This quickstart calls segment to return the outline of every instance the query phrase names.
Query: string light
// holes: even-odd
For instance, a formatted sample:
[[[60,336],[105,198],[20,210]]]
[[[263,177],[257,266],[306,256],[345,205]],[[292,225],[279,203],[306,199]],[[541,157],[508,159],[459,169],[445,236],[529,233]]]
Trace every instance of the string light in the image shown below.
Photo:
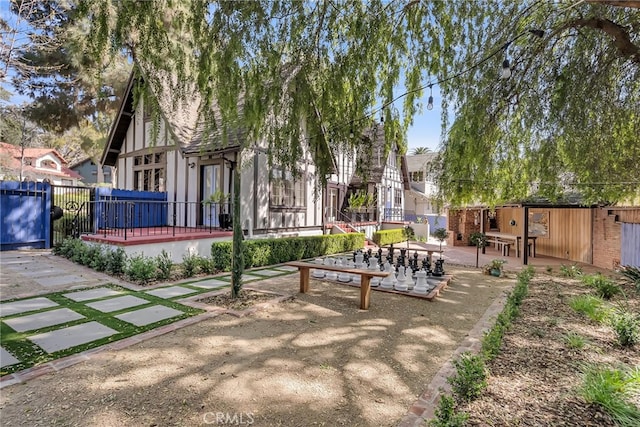
[[[479,67],[502,52],[506,52],[508,47],[516,40],[527,34],[531,34],[539,38],[543,37],[545,33],[543,30],[535,29],[528,29],[519,34],[488,55],[469,67],[455,74],[450,76],[405,92],[386,102],[381,106],[371,111],[367,114],[357,119],[352,120],[348,123],[351,125],[370,118],[375,115],[383,111],[384,109],[410,94],[422,91],[428,87],[431,93],[433,85],[439,85],[443,83],[457,78]],[[509,72],[509,78],[511,74],[511,68],[508,59],[505,59],[502,64],[502,73]],[[430,110],[433,108],[433,98],[430,94],[427,105],[427,109]],[[333,131],[346,128],[346,125],[337,125],[332,128]],[[353,138],[354,136],[353,128],[351,128],[350,137]],[[382,116],[380,121],[383,122]]]
[[[428,110],[432,110],[433,108],[433,104],[432,87],[434,85],[430,84],[429,83],[430,95],[428,99],[427,108]]]

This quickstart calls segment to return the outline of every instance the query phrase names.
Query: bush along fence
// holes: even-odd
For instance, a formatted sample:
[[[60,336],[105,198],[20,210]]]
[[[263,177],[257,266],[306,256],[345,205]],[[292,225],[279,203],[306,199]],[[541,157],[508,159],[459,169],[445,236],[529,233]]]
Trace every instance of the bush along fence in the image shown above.
[[[457,411],[457,405],[471,401],[479,397],[487,385],[487,375],[486,364],[498,355],[502,342],[503,336],[510,326],[513,319],[519,314],[520,306],[528,292],[529,281],[533,278],[534,272],[533,267],[529,267],[518,274],[516,286],[510,294],[502,311],[498,316],[494,325],[489,331],[485,332],[481,345],[481,352],[477,356],[467,352],[462,354],[453,364],[456,371],[447,381],[451,387],[452,395],[442,395],[434,414],[434,418],[430,420],[428,425],[432,427],[449,427],[464,426],[468,418],[466,413]]]
[[[107,273],[142,285],[157,281],[192,277],[198,274],[212,274],[231,271],[232,251],[232,242],[216,242],[212,244],[210,257],[203,257],[191,252],[183,254],[181,265],[174,265],[169,255],[164,250],[157,257],[148,257],[141,254],[127,255],[122,248],[113,249],[109,246],[84,242],[79,239],[69,238],[54,248],[54,253],[98,271]],[[247,268],[278,264],[285,262],[339,253],[350,252],[364,247],[365,234],[349,233],[347,234],[251,240],[243,242],[244,261]]]
[[[407,236],[406,232],[404,228],[398,228],[396,229],[383,230],[374,232],[372,236],[372,240],[379,246],[385,246],[391,244],[403,242],[407,240]]]

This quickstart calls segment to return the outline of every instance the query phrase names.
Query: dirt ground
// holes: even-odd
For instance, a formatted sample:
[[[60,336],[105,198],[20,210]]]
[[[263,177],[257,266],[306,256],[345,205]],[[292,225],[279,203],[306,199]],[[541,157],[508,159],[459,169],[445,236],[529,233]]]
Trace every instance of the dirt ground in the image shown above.
[[[2,426],[52,426],[144,426],[237,425],[274,426],[379,426],[396,425],[492,302],[515,284],[513,278],[494,278],[473,270],[447,266],[454,277],[450,285],[435,302],[374,291],[369,311],[358,310],[359,288],[312,280],[310,294],[298,294],[296,275],[272,279],[252,285],[296,297],[244,317],[222,315],[121,350],[101,353],[85,362],[1,391],[0,412]]]
[[[523,302],[519,316],[515,319],[509,331],[505,334],[500,354],[487,366],[490,372],[487,389],[478,400],[459,409],[470,414],[469,426],[593,426],[603,427],[616,425],[610,416],[599,406],[586,403],[580,395],[581,371],[585,366],[606,366],[610,368],[640,367],[640,352],[638,348],[621,347],[617,344],[613,330],[608,324],[600,324],[573,310],[568,303],[576,295],[595,294],[592,290],[578,280],[539,274],[530,283],[528,296]],[[618,295],[610,302],[612,307],[624,307],[631,312],[640,314],[640,299],[631,284],[621,284],[625,294]],[[581,348],[576,348],[568,345],[566,338],[568,334],[575,334],[584,338],[586,344]],[[640,392],[633,403],[640,407]]]

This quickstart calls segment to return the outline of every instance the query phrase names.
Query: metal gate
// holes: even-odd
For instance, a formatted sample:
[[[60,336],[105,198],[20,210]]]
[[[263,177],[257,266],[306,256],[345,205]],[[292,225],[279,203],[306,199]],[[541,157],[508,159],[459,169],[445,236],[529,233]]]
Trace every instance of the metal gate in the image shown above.
[[[0,250],[11,250],[25,248],[50,248],[50,230],[51,222],[50,218],[51,202],[50,185],[45,183],[27,182],[0,181]]]
[[[621,265],[640,267],[640,224],[626,223],[622,223],[621,248]]]
[[[90,203],[95,200],[95,188],[78,186],[52,186],[53,193],[52,200],[52,205],[62,208],[63,213],[61,218],[53,221],[52,234],[52,246],[59,244],[68,236],[77,237],[80,233],[92,230],[94,213],[94,203]]]

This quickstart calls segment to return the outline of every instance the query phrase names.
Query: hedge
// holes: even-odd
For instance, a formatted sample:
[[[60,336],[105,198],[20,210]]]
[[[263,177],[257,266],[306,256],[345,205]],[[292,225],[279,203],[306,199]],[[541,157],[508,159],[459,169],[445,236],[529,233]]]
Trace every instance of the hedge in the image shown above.
[[[384,246],[390,244],[396,243],[403,242],[407,240],[406,234],[404,228],[399,228],[397,229],[393,229],[377,231],[373,233],[373,241],[379,246]]]
[[[289,261],[316,257],[331,254],[349,252],[364,248],[364,233],[348,233],[346,234],[326,235],[282,238],[260,239],[245,241],[243,247],[243,251],[246,268],[278,264]],[[215,269],[219,271],[231,271],[231,264],[232,242],[213,242],[211,248],[211,256]]]

